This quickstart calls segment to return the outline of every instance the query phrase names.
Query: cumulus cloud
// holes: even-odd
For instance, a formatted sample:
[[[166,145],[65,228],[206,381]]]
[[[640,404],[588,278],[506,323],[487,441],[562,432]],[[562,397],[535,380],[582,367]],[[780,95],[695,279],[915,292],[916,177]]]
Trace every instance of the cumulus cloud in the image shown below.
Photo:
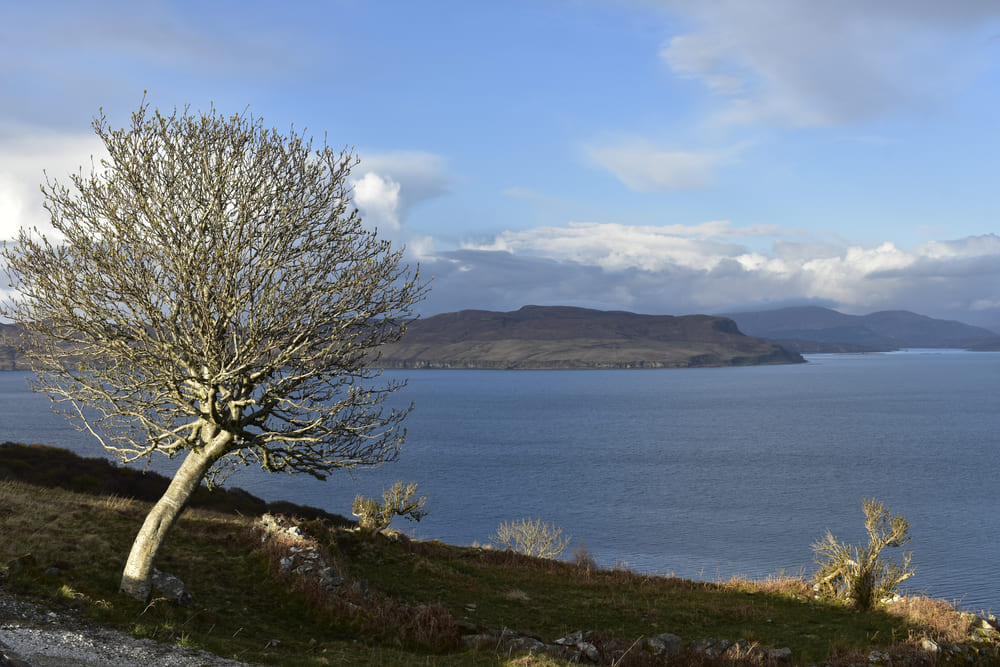
[[[420,202],[446,194],[449,190],[451,181],[446,171],[444,158],[434,154],[422,152],[395,152],[380,154],[360,154],[360,163],[352,172],[351,181],[354,191],[354,201],[369,225],[398,232],[413,206]]]
[[[363,213],[369,224],[375,227],[387,227],[392,230],[398,230],[400,226],[400,193],[401,185],[397,182],[373,172],[367,172],[361,177],[352,181],[354,193],[354,202]]]
[[[634,227],[623,225],[588,223],[505,232],[487,243],[469,244],[457,251],[441,253],[423,269],[438,276],[427,306],[430,313],[469,307],[509,310],[529,303],[562,304],[668,314],[729,311],[746,306],[800,302],[821,303],[856,313],[887,309],[905,309],[933,316],[986,324],[1000,323],[994,286],[1000,281],[1000,237],[991,235],[931,242],[907,250],[888,242],[871,247],[814,242],[776,241],[769,252],[754,251],[734,239],[779,231],[762,228],[739,228],[721,221],[694,226]]]
[[[861,0],[822,3],[781,0],[748,3],[736,0],[690,3],[665,0],[661,3],[694,19],[695,29],[671,38],[660,53],[677,75],[700,80],[727,103],[717,118],[724,123],[763,123],[792,126],[821,126],[868,119],[898,108],[948,95],[994,58],[996,45],[989,42],[1000,21],[1000,5],[990,1],[943,3],[929,1],[889,0],[873,3]]]

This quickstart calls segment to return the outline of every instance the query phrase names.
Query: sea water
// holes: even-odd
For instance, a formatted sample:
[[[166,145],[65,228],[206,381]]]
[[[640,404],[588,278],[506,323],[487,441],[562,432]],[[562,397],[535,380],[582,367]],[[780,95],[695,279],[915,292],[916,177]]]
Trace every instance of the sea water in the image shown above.
[[[841,540],[856,543],[864,540],[862,499],[875,497],[910,520],[915,576],[905,584],[907,589],[958,602],[964,609],[991,610],[1000,600],[1000,565],[997,551],[1000,519],[994,505],[1000,459],[1000,354],[914,349],[898,353],[807,356],[808,364],[714,369],[607,371],[386,371],[384,379],[406,379],[409,385],[392,398],[395,406],[415,405],[406,422],[408,435],[398,460],[375,470],[333,473],[325,483],[308,477],[243,470],[228,481],[268,500],[288,500],[348,515],[355,494],[376,496],[396,479],[417,482],[430,514],[417,525],[397,520],[397,527],[415,536],[458,544],[487,543],[500,521],[536,517],[561,527],[605,565],[713,581],[784,573],[809,575],[814,569],[811,545],[829,530]],[[95,440],[77,432],[49,409],[47,398],[28,392],[24,373],[0,373],[0,440],[62,446],[92,457],[102,453]],[[168,463],[156,467],[169,474]]]

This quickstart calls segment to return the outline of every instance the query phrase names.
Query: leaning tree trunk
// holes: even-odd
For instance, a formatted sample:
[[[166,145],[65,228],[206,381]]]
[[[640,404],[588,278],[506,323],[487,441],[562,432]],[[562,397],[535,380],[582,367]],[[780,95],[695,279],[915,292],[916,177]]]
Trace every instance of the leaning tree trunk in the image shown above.
[[[148,600],[150,594],[152,573],[157,554],[167,535],[215,460],[203,452],[192,450],[188,454],[163,495],[150,511],[135,539],[122,576],[120,591],[142,601]]]

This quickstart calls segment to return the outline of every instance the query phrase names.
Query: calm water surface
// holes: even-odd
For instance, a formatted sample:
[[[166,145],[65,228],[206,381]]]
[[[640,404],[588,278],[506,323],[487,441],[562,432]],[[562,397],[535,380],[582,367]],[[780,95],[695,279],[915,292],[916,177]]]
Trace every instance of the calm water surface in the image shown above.
[[[994,504],[1000,458],[1000,353],[909,351],[866,355],[811,355],[806,365],[654,371],[425,371],[386,374],[410,380],[399,401],[417,404],[407,421],[408,439],[398,461],[373,471],[335,475],[325,483],[301,476],[271,475],[247,469],[229,481],[269,500],[285,499],[345,514],[355,494],[376,495],[395,479],[415,480],[429,497],[429,516],[418,524],[401,523],[398,527],[417,536],[459,544],[485,543],[500,521],[531,516],[555,522],[584,543],[603,564],[709,580],[813,571],[811,544],[828,530],[851,543],[863,539],[861,499],[875,496],[910,520],[916,575],[908,587],[978,610],[993,609],[1000,600],[1000,566],[997,555],[999,520]],[[99,456],[99,447],[51,412],[46,398],[27,392],[23,373],[0,373],[0,441],[41,442]]]

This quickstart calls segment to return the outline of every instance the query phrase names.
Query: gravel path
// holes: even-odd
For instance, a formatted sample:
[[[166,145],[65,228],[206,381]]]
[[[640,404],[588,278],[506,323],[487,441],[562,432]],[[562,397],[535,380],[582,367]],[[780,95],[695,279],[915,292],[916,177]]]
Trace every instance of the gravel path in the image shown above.
[[[35,603],[19,599],[0,591],[0,667],[134,667],[139,664],[145,667],[240,667],[248,664],[222,658],[203,651],[196,651],[175,645],[159,643],[149,639],[138,639],[121,632],[104,628],[65,613],[55,612]]]

